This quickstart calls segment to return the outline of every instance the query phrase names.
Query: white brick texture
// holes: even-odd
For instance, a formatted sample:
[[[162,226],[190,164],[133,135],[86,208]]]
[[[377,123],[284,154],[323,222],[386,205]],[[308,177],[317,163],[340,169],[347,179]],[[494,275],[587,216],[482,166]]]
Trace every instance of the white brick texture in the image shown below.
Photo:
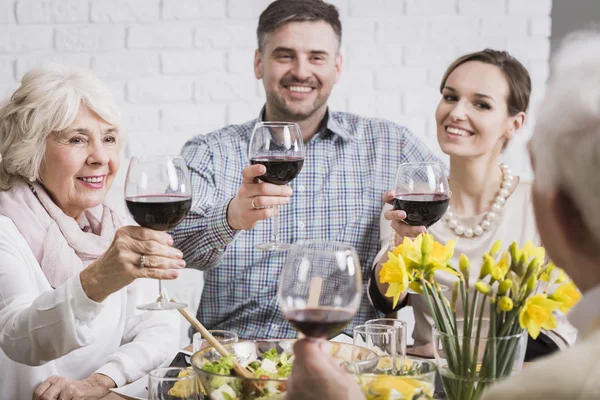
[[[381,16],[392,17],[400,16],[404,15],[404,5],[402,1],[394,0],[371,0],[367,1],[363,0],[349,0],[349,13],[352,17],[369,18],[380,18]]]
[[[11,58],[0,58],[0,84],[5,83],[11,83],[15,82],[15,61]]]
[[[128,135],[125,159],[132,154],[178,152],[187,139],[229,123],[242,123],[257,116],[264,102],[263,83],[254,78],[253,65],[258,17],[271,0],[0,0],[0,101],[14,90],[22,76],[34,66],[55,63],[92,69],[107,82],[123,111],[123,127]],[[332,109],[388,119],[406,126],[434,147],[436,143],[434,114],[439,98],[438,84],[448,64],[460,55],[488,47],[510,51],[530,69],[536,99],[541,95],[548,72],[551,0],[331,0],[339,8],[343,26],[342,53],[344,61],[341,80],[334,88],[329,104]],[[523,147],[516,143],[508,152],[514,151],[514,170],[527,163],[516,162],[527,157]],[[532,113],[527,126],[532,126],[535,117]]]
[[[51,23],[79,23],[88,21],[89,9],[89,2],[78,0],[18,0],[16,4],[16,13],[18,22],[24,24]]]
[[[40,50],[48,50],[52,48],[52,39],[53,31],[52,27],[46,26],[19,26],[7,25],[1,27],[0,42],[0,54],[11,53],[28,53]]]
[[[226,53],[222,51],[198,52],[184,51],[177,52],[166,52],[161,55],[162,72],[167,75],[176,75],[199,74],[203,73],[224,71],[226,64]]]
[[[57,51],[62,52],[106,52],[123,50],[125,42],[125,28],[120,26],[108,26],[110,27],[89,25],[90,26],[58,26],[56,29],[55,46]]]
[[[159,20],[160,10],[160,0],[92,0],[91,13],[91,21],[94,23],[118,23],[155,22]]]
[[[16,23],[15,14],[15,3],[11,0],[0,1],[0,24]]]
[[[170,24],[163,26],[142,25],[129,28],[127,44],[127,47],[131,49],[183,49],[192,47],[193,31],[191,27]]]
[[[225,18],[226,10],[226,0],[163,0],[162,18],[165,20],[195,20],[209,18]]]

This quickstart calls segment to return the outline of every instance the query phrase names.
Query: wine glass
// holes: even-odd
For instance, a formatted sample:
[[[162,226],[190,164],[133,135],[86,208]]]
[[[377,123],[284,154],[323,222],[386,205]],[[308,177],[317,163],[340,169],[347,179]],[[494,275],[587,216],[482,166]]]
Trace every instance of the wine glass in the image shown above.
[[[258,122],[254,128],[249,147],[249,158],[252,165],[261,164],[266,167],[266,173],[258,178],[262,181],[278,185],[285,185],[295,178],[301,171],[304,161],[303,138],[298,124],[286,122]],[[272,232],[270,241],[255,246],[259,249],[271,251],[288,249],[291,245],[280,242],[278,233],[279,227],[278,207],[276,205],[272,221]]]
[[[418,162],[416,163],[404,163],[399,166],[395,180],[395,187],[394,210],[405,210],[407,217],[403,220],[407,225],[429,227],[442,218],[448,208],[451,193],[446,175],[442,167],[437,162]]]
[[[169,400],[173,399],[188,400],[199,400],[203,398],[200,393],[199,380],[194,370],[178,367],[166,367],[152,370],[148,375],[148,400]]]
[[[184,159],[180,156],[146,156],[142,157],[132,157],[128,168],[125,186],[125,198],[127,207],[134,220],[142,227],[163,231],[171,230],[182,221],[190,209],[192,199],[189,173]],[[187,304],[170,302],[159,279],[159,295],[155,302],[137,306],[138,309],[149,310],[166,310],[184,308]]]
[[[299,241],[292,248],[284,265],[279,279],[278,298],[284,317],[299,331],[309,338],[315,339],[332,337],[340,333],[351,320],[360,306],[362,289],[362,279],[360,261],[353,247],[340,243],[339,242],[315,241]]]

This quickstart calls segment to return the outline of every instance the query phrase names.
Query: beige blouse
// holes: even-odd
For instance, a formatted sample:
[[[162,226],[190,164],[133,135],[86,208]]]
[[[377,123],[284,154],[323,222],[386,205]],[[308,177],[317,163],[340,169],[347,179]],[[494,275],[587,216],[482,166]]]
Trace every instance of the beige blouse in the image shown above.
[[[531,200],[532,183],[521,180],[511,195],[507,199],[503,210],[497,214],[496,219],[490,229],[486,230],[483,235],[470,238],[459,237],[451,263],[458,268],[458,260],[462,252],[471,260],[470,277],[471,290],[479,275],[484,253],[488,252],[497,240],[502,240],[502,251],[506,250],[510,244],[515,240],[520,248],[529,240],[536,245],[540,245],[540,239],[536,227]],[[415,320],[415,326],[413,336],[416,346],[427,344],[432,341],[432,329],[433,321],[425,298],[420,295],[411,295],[410,299],[413,309]],[[574,343],[578,332],[569,324],[564,315],[560,314],[556,316],[559,326],[552,332],[543,331],[555,341],[561,349]],[[434,236],[435,240],[443,243],[456,238],[456,234],[449,227],[445,219],[442,219],[427,230]],[[382,247],[375,260],[376,265],[387,251],[392,232],[389,221],[384,218],[382,212],[380,226]],[[448,273],[438,272],[435,276],[436,281],[450,288],[457,278]],[[463,226],[472,227],[481,222],[486,215],[485,214],[473,217],[456,217]],[[462,316],[461,302],[457,301],[457,316]],[[386,205],[384,212],[392,208]],[[450,289],[445,294],[450,298]]]

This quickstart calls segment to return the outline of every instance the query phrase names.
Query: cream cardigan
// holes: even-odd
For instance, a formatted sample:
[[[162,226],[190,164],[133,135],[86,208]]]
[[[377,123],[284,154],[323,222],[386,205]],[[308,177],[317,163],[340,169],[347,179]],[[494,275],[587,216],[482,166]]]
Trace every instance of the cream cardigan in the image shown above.
[[[177,313],[167,311],[147,312],[136,310],[136,305],[153,301],[157,291],[156,280],[139,280],[110,296],[103,303],[97,303],[89,299],[83,291],[78,273],[53,290],[24,238],[9,218],[0,215],[0,399],[30,399],[35,388],[52,375],[64,376],[73,379],[83,379],[96,372],[110,376],[119,386],[139,378],[165,361],[179,346],[179,321]]]

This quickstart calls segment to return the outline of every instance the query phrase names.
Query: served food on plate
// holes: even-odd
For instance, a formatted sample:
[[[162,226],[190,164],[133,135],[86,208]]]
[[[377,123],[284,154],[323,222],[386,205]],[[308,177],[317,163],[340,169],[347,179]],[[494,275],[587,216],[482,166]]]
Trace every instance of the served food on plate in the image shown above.
[[[246,341],[224,346],[232,355],[223,358],[213,347],[199,351],[192,356],[192,363],[200,379],[202,385],[206,390],[211,400],[272,400],[285,398],[287,379],[291,375],[293,360],[293,345],[296,340],[267,340],[263,341]],[[331,355],[341,363],[359,360],[364,361],[372,360],[373,366],[376,362],[376,354],[370,350],[349,344],[329,342]],[[233,358],[250,371],[253,378],[243,378],[236,375],[233,369]]]

